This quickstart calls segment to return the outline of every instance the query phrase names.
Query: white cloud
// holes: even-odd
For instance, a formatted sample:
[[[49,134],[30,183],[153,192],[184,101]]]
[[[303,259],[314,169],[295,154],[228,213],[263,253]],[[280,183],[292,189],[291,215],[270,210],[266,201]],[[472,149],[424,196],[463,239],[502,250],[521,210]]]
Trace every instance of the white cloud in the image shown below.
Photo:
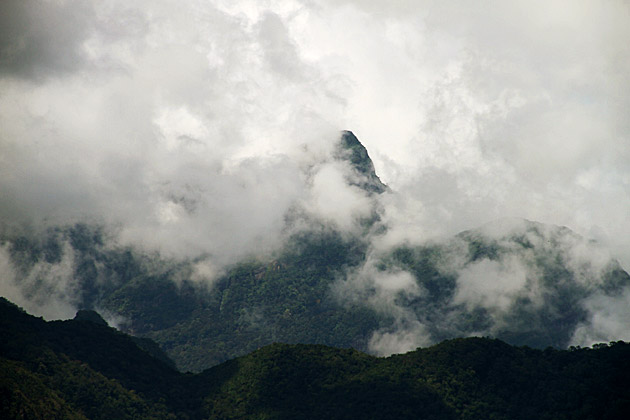
[[[589,313],[587,321],[577,327],[571,340],[572,345],[584,346],[588,347],[596,343],[604,343],[621,340],[626,341],[630,340],[630,328],[627,321],[630,317],[630,288],[626,287],[622,293],[615,297],[600,295],[594,295],[585,302],[585,307]]]
[[[368,343],[368,349],[376,355],[389,355],[393,353],[403,353],[431,343],[431,337],[426,326],[419,321],[412,308],[405,305],[404,300],[417,298],[426,294],[422,287],[418,284],[412,274],[403,270],[384,270],[377,268],[377,255],[371,255],[363,265],[355,270],[347,273],[345,279],[339,279],[333,286],[333,293],[342,305],[350,303],[364,305],[372,309],[386,318],[392,318],[392,325],[378,329],[372,333]]]
[[[357,220],[363,217],[368,217],[372,210],[372,202],[366,192],[357,187],[349,185],[346,180],[349,175],[349,167],[342,162],[329,162],[321,165],[313,176],[310,194],[304,204],[306,209],[330,222],[345,231],[352,230]]]
[[[348,123],[367,145],[384,180],[395,189],[420,200],[430,216],[425,218],[425,232],[442,225],[444,230],[457,231],[498,217],[517,216],[565,225],[587,233],[595,224],[608,234],[630,229],[621,212],[627,207],[628,143],[628,120],[622,111],[628,107],[628,67],[630,49],[625,41],[630,35],[626,22],[630,13],[627,3],[614,1],[476,3],[454,2],[398,2],[384,6],[376,1],[326,2],[317,13],[311,12],[309,33],[299,32],[300,45],[308,45],[310,59],[347,77]],[[597,175],[597,182],[586,182],[585,174]]]
[[[453,300],[455,304],[462,304],[470,305],[471,309],[478,305],[492,310],[504,311],[508,310],[517,294],[525,288],[527,281],[527,270],[520,259],[515,257],[509,257],[499,261],[483,259],[467,266],[459,272],[457,291]]]
[[[41,316],[48,320],[73,318],[76,312],[75,301],[78,286],[73,276],[73,254],[71,248],[66,244],[62,260],[57,263],[39,262],[33,265],[25,276],[17,270],[11,261],[9,248],[5,245],[0,246],[0,291],[1,295],[21,307],[29,313],[37,316]]]
[[[426,346],[432,344],[429,338],[429,335],[425,326],[416,320],[410,322],[410,325],[396,328],[390,331],[386,330],[379,330],[374,332],[369,341],[368,347],[371,352],[379,356],[388,356],[392,354],[397,354],[404,353],[415,350],[419,347]]]

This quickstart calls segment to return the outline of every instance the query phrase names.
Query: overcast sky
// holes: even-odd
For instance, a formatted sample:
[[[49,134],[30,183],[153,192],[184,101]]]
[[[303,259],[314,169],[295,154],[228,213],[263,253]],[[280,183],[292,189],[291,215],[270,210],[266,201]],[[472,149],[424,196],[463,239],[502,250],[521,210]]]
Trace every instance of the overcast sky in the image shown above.
[[[404,237],[418,240],[470,228],[501,217],[519,217],[567,226],[610,246],[628,270],[630,258],[630,3],[622,0],[520,1],[233,1],[3,0],[0,4],[0,216],[4,222],[95,220],[118,224],[124,238],[175,253],[225,253],[268,247],[281,229],[286,211],[297,202],[343,226],[346,212],[360,212],[366,198],[344,187],[340,168],[322,165],[341,129],[353,130],[367,148],[382,180],[397,193],[383,199],[393,241]],[[313,165],[323,167],[313,179],[304,176]]]

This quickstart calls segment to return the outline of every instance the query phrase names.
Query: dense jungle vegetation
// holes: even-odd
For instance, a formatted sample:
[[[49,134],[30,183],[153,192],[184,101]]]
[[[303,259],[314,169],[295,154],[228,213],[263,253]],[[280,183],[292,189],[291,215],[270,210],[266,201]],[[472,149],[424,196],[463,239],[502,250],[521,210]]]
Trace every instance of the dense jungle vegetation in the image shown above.
[[[321,345],[273,344],[196,374],[184,374],[140,348],[132,338],[100,322],[97,313],[84,313],[74,320],[49,322],[29,315],[5,299],[1,299],[0,308],[0,417],[8,419],[28,418],[37,419],[157,419],[268,419],[315,418],[346,419],[354,418],[501,419],[622,419],[630,408],[630,344],[618,342],[568,350],[536,349],[512,346],[498,340],[483,338],[456,339],[401,355],[381,359],[352,349],[339,349]]]

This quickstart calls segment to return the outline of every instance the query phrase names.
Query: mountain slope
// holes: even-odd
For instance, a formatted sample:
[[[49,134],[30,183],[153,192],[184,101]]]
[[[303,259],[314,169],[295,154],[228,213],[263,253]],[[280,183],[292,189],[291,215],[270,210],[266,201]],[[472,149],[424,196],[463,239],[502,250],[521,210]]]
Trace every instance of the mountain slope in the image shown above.
[[[181,370],[197,372],[274,342],[319,344],[354,348],[381,356],[404,352],[452,338],[478,335],[495,337],[517,345],[565,347],[626,338],[623,308],[630,306],[630,277],[619,264],[595,244],[565,228],[521,220],[498,221],[442,240],[399,242],[385,248],[381,243],[387,231],[381,200],[394,193],[380,181],[365,148],[351,131],[343,132],[334,151],[318,167],[331,165],[345,177],[346,193],[356,194],[368,208],[352,216],[353,227],[346,229],[297,205],[287,215],[283,244],[270,254],[248,257],[227,266],[217,267],[210,254],[170,259],[132,246],[121,246],[109,227],[88,224],[48,227],[42,230],[6,230],[0,237],[0,272],[6,272],[0,283],[19,304],[33,308],[63,309],[68,318],[78,309],[97,309],[127,333],[155,340]],[[606,307],[622,308],[609,314]]]
[[[446,241],[418,245],[404,244],[378,254],[372,251],[367,237],[345,235],[327,227],[295,233],[271,260],[248,260],[230,267],[208,287],[192,280],[196,261],[170,261],[129,249],[105,245],[107,240],[101,229],[83,225],[57,229],[36,241],[25,237],[6,242],[17,273],[15,282],[37,299],[50,299],[57,291],[73,298],[74,307],[98,308],[125,321],[121,326],[132,334],[153,338],[177,363],[180,369],[198,371],[276,341],[291,343],[315,343],[354,348],[379,354],[406,351],[450,338],[480,334],[497,337],[514,344],[544,348],[550,345],[563,348],[576,343],[576,334],[586,332],[596,338],[592,341],[616,339],[590,323],[595,315],[589,302],[622,299],[630,284],[630,276],[613,260],[599,253],[597,246],[565,229],[520,220],[512,227],[472,229]],[[57,280],[58,267],[68,267],[69,289],[56,289],[65,282]]]
[[[594,315],[590,303],[594,299],[613,300],[625,296],[630,287],[630,277],[616,261],[594,243],[583,238],[566,228],[516,219],[495,222],[477,229],[463,232],[447,240],[419,245],[403,245],[371,257],[369,276],[358,272],[359,281],[347,282],[347,286],[361,301],[368,302],[379,293],[378,284],[374,279],[385,278],[392,273],[407,273],[413,280],[417,291],[409,291],[410,287],[388,290],[398,299],[394,306],[401,313],[398,324],[415,322],[418,333],[431,337],[431,343],[450,338],[473,335],[487,335],[500,338],[514,344],[543,348],[550,346],[565,348],[578,339],[577,333],[592,332],[591,321]],[[400,334],[410,331],[404,327],[393,331]]]
[[[0,299],[0,330],[2,338],[0,353],[3,373],[1,379],[2,406],[7,418],[84,418],[97,419],[120,418],[166,418],[166,408],[157,400],[165,394],[154,384],[175,379],[179,374],[167,366],[162,364],[134,345],[131,338],[108,327],[85,321],[46,322],[25,313],[5,299]]]
[[[350,184],[357,186],[368,192],[380,194],[389,190],[387,186],[382,183],[376,172],[372,161],[367,150],[354,134],[352,131],[343,131],[335,154],[338,159],[348,161],[356,174],[354,178],[350,180]]]
[[[451,340],[432,347],[386,358],[378,358],[349,349],[339,349],[318,345],[273,344],[195,375],[178,373],[136,346],[130,338],[110,328],[87,321],[46,322],[28,315],[3,298],[0,302],[0,335],[3,339],[0,349],[0,407],[4,418],[72,418],[81,419],[132,418],[233,419],[348,418],[507,419],[552,418],[557,419],[621,419],[630,407],[630,345],[622,342],[598,345],[593,349],[576,349],[569,351],[517,348],[497,340],[475,338]]]

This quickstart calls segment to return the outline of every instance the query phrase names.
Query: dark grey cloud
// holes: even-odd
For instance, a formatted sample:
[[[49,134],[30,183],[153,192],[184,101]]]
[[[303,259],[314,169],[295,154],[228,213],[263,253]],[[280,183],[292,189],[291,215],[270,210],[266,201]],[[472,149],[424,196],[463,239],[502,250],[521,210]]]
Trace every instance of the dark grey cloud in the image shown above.
[[[20,78],[37,79],[68,73],[77,69],[87,63],[83,44],[90,35],[93,29],[95,15],[92,2],[80,1],[5,0],[0,5],[0,72],[5,75],[9,75]]]

